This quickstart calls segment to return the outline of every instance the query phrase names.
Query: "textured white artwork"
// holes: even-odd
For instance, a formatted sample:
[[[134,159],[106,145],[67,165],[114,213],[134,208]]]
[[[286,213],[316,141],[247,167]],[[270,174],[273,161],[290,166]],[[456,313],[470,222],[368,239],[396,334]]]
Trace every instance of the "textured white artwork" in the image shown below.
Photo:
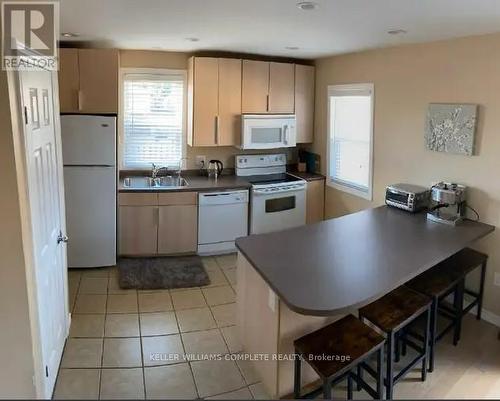
[[[476,126],[477,105],[469,104],[439,104],[429,104],[426,127],[425,138],[427,148],[434,151],[466,155],[471,156],[474,151],[474,142]]]

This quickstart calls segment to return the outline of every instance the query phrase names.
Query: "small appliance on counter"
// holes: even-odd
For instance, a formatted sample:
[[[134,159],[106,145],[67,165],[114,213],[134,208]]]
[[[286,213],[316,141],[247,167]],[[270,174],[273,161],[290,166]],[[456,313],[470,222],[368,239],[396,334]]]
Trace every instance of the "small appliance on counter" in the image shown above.
[[[418,212],[427,208],[429,203],[429,190],[424,187],[411,184],[400,183],[391,185],[386,188],[385,203],[390,206],[405,210],[413,213]]]
[[[207,168],[208,177],[211,178],[217,179],[222,173],[223,169],[223,163],[219,160],[210,160],[208,165]]]
[[[431,189],[431,202],[427,216],[428,219],[433,221],[450,225],[455,225],[459,223],[464,219],[466,208],[466,203],[465,199],[466,193],[466,187],[461,184],[441,182],[440,183],[433,185]]]

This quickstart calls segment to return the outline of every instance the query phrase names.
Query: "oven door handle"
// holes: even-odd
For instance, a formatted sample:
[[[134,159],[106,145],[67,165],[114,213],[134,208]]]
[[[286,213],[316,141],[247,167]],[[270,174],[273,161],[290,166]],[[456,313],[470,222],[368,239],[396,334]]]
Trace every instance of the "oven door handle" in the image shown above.
[[[253,192],[254,195],[270,195],[286,193],[293,192],[299,192],[305,190],[305,187],[297,187],[295,188],[290,188],[281,190],[273,191],[254,189]]]

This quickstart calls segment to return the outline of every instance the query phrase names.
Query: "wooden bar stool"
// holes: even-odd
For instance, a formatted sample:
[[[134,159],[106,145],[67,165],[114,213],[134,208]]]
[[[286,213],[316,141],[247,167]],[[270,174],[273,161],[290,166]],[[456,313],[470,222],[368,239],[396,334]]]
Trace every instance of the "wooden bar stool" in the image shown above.
[[[445,262],[446,268],[451,274],[460,279],[464,279],[470,273],[477,268],[481,268],[480,276],[479,289],[477,292],[467,288],[464,286],[463,294],[467,294],[473,298],[473,301],[463,309],[463,315],[464,315],[477,305],[476,319],[481,320],[483,297],[488,255],[479,252],[470,248],[465,248],[449,258]]]
[[[405,285],[432,298],[430,332],[429,372],[434,371],[434,363],[435,343],[454,328],[453,344],[457,345],[460,338],[462,317],[477,305],[477,319],[481,318],[481,314],[487,256],[479,252],[466,248],[418,276]],[[466,275],[481,265],[481,272],[480,287],[478,292],[465,289],[465,279]],[[438,314],[452,321],[438,334],[437,324]],[[453,307],[447,307],[442,301],[452,293],[454,296]],[[467,307],[463,307],[464,296],[465,292],[475,298]],[[405,334],[421,339],[421,337],[411,332]]]
[[[368,359],[376,353],[377,354],[376,389],[371,388],[366,382],[362,382],[363,388],[374,398],[379,399],[383,397],[383,353],[384,337],[352,315],[349,315],[325,327],[304,336],[294,341],[296,355],[294,377],[294,398],[310,398],[322,392],[325,399],[332,399],[332,386],[347,378],[348,383],[347,398],[352,400],[352,378],[358,380],[355,371],[358,364]],[[302,358],[310,365],[320,377],[322,381],[322,388],[301,396],[301,364]]]
[[[367,320],[386,334],[387,349],[385,382],[387,399],[393,399],[393,386],[411,370],[417,363],[422,362],[421,376],[423,382],[426,378],[427,366],[427,358],[429,342],[428,339],[429,332],[431,299],[405,286],[401,286],[393,291],[374,302],[360,309],[359,314],[361,320]],[[395,375],[394,372],[395,346],[395,338],[400,334],[401,330],[405,329],[421,316],[425,316],[426,326],[422,346],[417,345],[409,340],[406,341],[406,344],[417,351],[418,355],[405,367]],[[358,366],[358,377],[363,377],[363,365]]]

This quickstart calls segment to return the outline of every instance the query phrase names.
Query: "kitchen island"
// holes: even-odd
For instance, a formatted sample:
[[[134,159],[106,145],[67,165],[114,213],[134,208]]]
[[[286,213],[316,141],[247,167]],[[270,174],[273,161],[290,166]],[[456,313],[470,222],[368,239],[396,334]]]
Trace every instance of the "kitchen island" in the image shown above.
[[[249,236],[235,241],[239,251],[238,260],[238,327],[244,351],[253,354],[266,354],[265,360],[253,361],[271,397],[281,397],[291,392],[293,385],[293,364],[288,355],[293,352],[293,340],[303,335],[324,326],[348,313],[355,313],[358,308],[382,296],[493,231],[493,226],[468,220],[455,227],[428,221],[425,213],[413,214],[383,206],[315,224],[273,233]],[[314,381],[317,377],[311,369],[305,369],[303,373],[303,384]]]

